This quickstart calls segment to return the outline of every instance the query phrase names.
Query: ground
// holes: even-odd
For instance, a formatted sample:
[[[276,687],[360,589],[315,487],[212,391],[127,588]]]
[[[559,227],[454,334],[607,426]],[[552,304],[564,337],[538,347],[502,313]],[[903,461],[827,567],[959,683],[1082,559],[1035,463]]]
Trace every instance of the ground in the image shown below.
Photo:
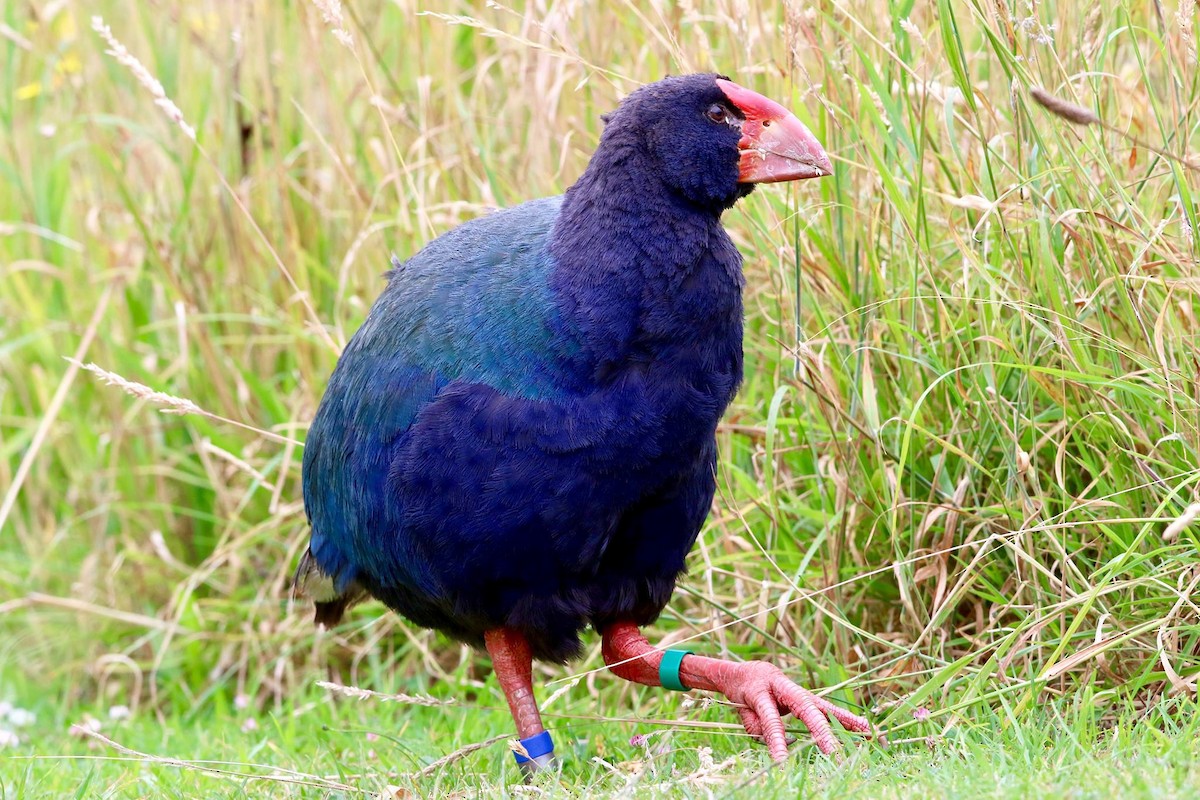
[[[446,766],[422,773],[422,769],[465,745],[504,735],[509,724],[498,687],[489,679],[476,704],[445,708],[404,708],[362,700],[333,703],[321,692],[309,692],[281,712],[225,709],[163,724],[150,713],[115,720],[93,707],[98,732],[139,753],[120,752],[101,740],[67,733],[62,710],[48,704],[36,722],[21,730],[37,745],[6,761],[2,789],[4,797],[401,797],[551,797],[574,798],[711,797],[1030,798],[1193,798],[1200,775],[1200,748],[1194,704],[1174,704],[1097,726],[1088,714],[1065,708],[1044,709],[1017,721],[999,714],[976,714],[940,735],[940,725],[912,731],[918,735],[882,748],[870,745],[853,748],[842,763],[834,763],[808,747],[782,767],[774,767],[762,749],[746,750],[746,741],[729,729],[710,731],[623,721],[605,722],[587,695],[564,704],[558,712],[578,716],[551,721],[565,760],[560,774],[542,776],[526,787],[503,743],[464,754]],[[729,722],[729,715],[679,710],[677,699],[657,706],[672,719]]]
[[[866,0],[816,4],[731,2],[617,4],[554,0],[529,5],[368,0],[350,3],[37,1],[0,5],[0,751],[0,797],[381,796],[561,796],[1192,797],[1198,759],[1200,436],[1196,314],[1200,91],[1196,3],[1128,4],[1022,0],[983,4]],[[866,713],[889,732],[890,745],[850,740],[842,763],[803,747],[779,770],[738,729],[732,710],[663,691],[626,686],[603,671],[594,638],[583,661],[535,673],[564,761],[563,772],[524,787],[505,745],[512,726],[485,658],[364,605],[339,630],[319,635],[286,590],[307,533],[298,482],[304,432],[339,351],[380,289],[390,254],[409,255],[435,235],[492,207],[563,191],[584,167],[608,110],[630,89],[668,73],[714,69],[791,107],[827,146],[836,175],[796,185],[761,187],[725,219],[747,262],[747,380],[720,430],[719,497],[673,600],[650,636],[733,658],[770,658],[798,681]],[[383,692],[392,699],[338,695],[319,681]]]

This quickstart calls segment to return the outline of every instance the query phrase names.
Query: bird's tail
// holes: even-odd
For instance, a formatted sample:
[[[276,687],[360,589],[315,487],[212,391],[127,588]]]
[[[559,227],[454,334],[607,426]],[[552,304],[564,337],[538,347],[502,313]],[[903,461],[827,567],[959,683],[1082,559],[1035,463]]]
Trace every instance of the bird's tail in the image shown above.
[[[292,585],[292,595],[294,599],[309,598],[314,602],[314,624],[330,629],[339,624],[346,610],[368,598],[368,593],[355,581],[350,581],[339,593],[332,577],[323,571],[313,556],[310,549],[306,549],[297,568]]]

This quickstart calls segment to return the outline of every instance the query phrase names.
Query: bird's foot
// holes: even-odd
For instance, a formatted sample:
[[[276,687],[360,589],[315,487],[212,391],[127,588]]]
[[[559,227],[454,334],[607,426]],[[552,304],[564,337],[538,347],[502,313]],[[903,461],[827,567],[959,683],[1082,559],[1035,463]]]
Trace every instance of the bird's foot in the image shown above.
[[[859,733],[871,733],[871,725],[866,719],[847,711],[799,686],[786,677],[778,667],[765,662],[735,662],[686,653],[667,658],[667,651],[651,647],[633,622],[621,621],[606,626],[603,632],[603,656],[610,669],[624,679],[650,686],[662,685],[674,689],[696,689],[720,692],[736,705],[746,730],[766,743],[773,759],[780,762],[786,758],[788,742],[782,720],[784,714],[793,713],[806,725],[818,747],[826,754],[838,752],[839,743],[828,720],[833,717],[847,730]]]
[[[712,659],[705,659],[692,667],[698,672],[703,671],[721,693],[738,706],[737,710],[747,732],[765,742],[772,759],[782,762],[787,756],[788,737],[782,719],[783,714],[792,713],[805,724],[818,748],[825,754],[838,753],[840,745],[829,722],[830,718],[836,719],[847,730],[860,733],[871,733],[871,726],[867,720],[815,695],[787,678],[777,666],[764,662],[731,662]]]

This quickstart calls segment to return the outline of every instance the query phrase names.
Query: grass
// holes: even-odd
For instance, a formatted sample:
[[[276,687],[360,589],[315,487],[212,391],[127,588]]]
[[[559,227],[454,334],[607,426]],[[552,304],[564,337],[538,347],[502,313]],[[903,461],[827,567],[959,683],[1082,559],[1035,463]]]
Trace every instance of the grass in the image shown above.
[[[559,775],[539,775],[532,788],[522,788],[519,772],[502,744],[492,744],[418,778],[413,774],[464,744],[506,735],[507,713],[497,687],[491,681],[475,702],[454,708],[396,710],[370,704],[330,705],[320,693],[301,689],[294,707],[277,712],[218,710],[201,714],[184,724],[162,725],[149,714],[115,722],[102,717],[104,741],[69,736],[59,727],[62,709],[44,708],[51,722],[32,731],[43,756],[11,756],[3,774],[5,796],[229,797],[252,796],[349,797],[494,797],[508,794],[565,797],[820,797],[829,796],[987,798],[1148,796],[1190,798],[1200,774],[1197,721],[1174,705],[1103,727],[1083,721],[1088,715],[1067,709],[1047,709],[1022,719],[982,710],[931,748],[921,739],[884,749],[858,748],[840,765],[818,756],[797,758],[786,770],[773,769],[761,751],[744,751],[744,740],[685,728],[595,721],[554,721],[559,748],[570,756]],[[631,744],[629,731],[649,734],[646,744]],[[675,718],[677,700],[655,705]],[[574,704],[584,718],[592,710],[590,701]],[[141,752],[116,749],[112,741]]]
[[[490,796],[500,791],[589,796],[821,796],[858,790],[871,796],[1187,796],[1196,778],[1196,696],[1200,665],[1196,507],[1200,457],[1196,295],[1200,92],[1195,4],[854,0],[819,4],[546,2],[526,9],[439,0],[353,3],[338,24],[309,4],[38,2],[0,9],[0,700],[37,715],[0,754],[0,796],[348,796],[400,785],[411,796]],[[502,742],[463,756],[433,777],[412,777],[438,758],[511,730],[485,659],[367,606],[325,637],[285,601],[287,581],[307,534],[299,498],[299,445],[340,346],[363,319],[392,251],[404,254],[485,208],[564,190],[587,162],[604,112],[628,89],[665,73],[716,68],[794,108],[834,155],[835,178],[760,190],[726,217],[747,265],[747,380],[722,429],[719,497],[680,589],[654,634],[732,656],[773,658],[799,680],[865,710],[890,731],[892,747],[859,746],[842,766],[806,753],[772,771],[726,710],[624,685],[603,673],[596,648],[569,669],[539,668],[540,695],[575,742],[561,777],[523,790]],[[179,108],[174,121],[89,27],[98,13]],[[459,702],[432,708],[332,697],[320,679]],[[207,414],[161,415],[153,397],[107,386],[65,356],[196,405]],[[1092,110],[1102,123],[1079,126],[1034,101],[1034,88]],[[67,731],[90,714],[112,741],[143,756]],[[205,759],[273,780],[215,775],[196,766]],[[278,780],[284,768],[320,779],[311,787]]]

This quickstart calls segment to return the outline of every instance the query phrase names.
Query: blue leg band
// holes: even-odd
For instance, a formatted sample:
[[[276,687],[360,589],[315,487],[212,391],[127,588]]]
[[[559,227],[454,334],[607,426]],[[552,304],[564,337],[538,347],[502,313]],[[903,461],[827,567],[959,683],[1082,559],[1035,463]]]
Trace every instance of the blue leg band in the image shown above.
[[[547,730],[533,736],[519,740],[521,744],[529,754],[529,759],[515,752],[514,756],[518,764],[524,764],[545,755],[553,753],[554,747],[551,735]]]
[[[664,688],[675,691],[688,691],[688,687],[684,685],[680,679],[679,671],[683,658],[692,652],[687,650],[672,649],[663,651],[659,669],[660,683]]]

